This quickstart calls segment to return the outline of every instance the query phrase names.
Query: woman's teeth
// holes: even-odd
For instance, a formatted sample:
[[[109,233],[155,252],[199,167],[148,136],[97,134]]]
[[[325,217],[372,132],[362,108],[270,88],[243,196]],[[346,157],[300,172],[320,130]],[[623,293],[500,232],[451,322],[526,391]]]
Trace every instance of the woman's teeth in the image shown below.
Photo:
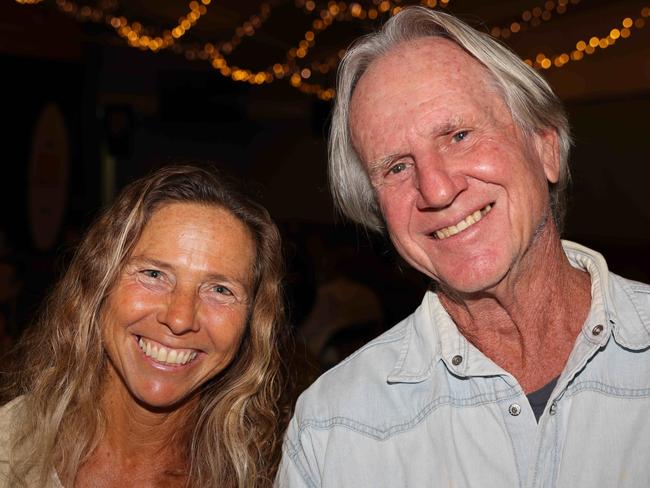
[[[145,355],[161,363],[170,364],[182,365],[186,364],[195,358],[197,354],[195,351],[188,350],[174,349],[167,348],[161,345],[153,344],[143,338],[139,338],[138,344]]]
[[[492,204],[489,204],[482,209],[476,211],[454,225],[438,230],[433,233],[436,239],[441,240],[455,235],[480,221],[483,217],[489,213],[492,208]]]

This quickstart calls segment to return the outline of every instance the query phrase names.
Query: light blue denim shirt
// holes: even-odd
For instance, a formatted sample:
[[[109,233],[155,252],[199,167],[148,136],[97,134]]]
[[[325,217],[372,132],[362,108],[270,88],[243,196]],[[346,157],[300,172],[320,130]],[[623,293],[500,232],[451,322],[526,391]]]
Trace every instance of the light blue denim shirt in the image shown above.
[[[319,378],[300,398],[285,439],[283,458],[276,482],[278,487],[321,487],[325,488],[364,487],[475,487],[485,488],[534,487],[590,488],[601,487],[650,487],[650,287],[609,273],[603,256],[566,240],[563,247],[572,264],[590,273],[592,301],[590,312],[538,425],[523,390],[513,376],[492,362],[461,335],[433,292],[428,293],[415,313]]]

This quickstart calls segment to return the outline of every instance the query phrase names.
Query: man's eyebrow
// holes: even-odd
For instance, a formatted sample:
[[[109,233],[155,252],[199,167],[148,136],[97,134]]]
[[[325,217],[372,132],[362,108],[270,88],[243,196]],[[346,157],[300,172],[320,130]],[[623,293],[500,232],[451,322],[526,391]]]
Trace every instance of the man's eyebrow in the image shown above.
[[[431,129],[431,135],[434,136],[446,135],[452,132],[465,125],[465,123],[462,117],[458,115],[454,115],[441,122],[435,125]]]
[[[430,130],[431,137],[433,137],[450,134],[464,125],[463,119],[459,116],[453,116],[446,120],[434,125]],[[368,173],[372,175],[384,169],[397,159],[398,159],[406,155],[406,153],[394,153],[367,163]]]
[[[461,118],[454,118],[453,120],[449,120],[442,124],[436,127],[433,131],[435,135],[446,135],[452,132],[463,125]]]
[[[395,153],[370,162],[367,165],[369,174],[371,175],[375,174],[379,171],[381,171],[387,167],[398,158],[402,157],[402,154]]]

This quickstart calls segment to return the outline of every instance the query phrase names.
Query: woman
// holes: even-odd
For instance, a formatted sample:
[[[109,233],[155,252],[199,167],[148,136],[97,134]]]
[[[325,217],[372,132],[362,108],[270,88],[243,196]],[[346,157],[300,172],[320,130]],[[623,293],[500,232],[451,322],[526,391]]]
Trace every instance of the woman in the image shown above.
[[[278,343],[284,322],[280,279],[281,265],[279,232],[266,211],[243,194],[234,183],[211,170],[195,166],[167,167],[128,186],[89,230],[62,279],[52,293],[34,330],[22,341],[23,368],[9,379],[12,400],[0,410],[0,486],[132,486],[253,487],[271,485],[279,453],[278,402],[281,388]]]

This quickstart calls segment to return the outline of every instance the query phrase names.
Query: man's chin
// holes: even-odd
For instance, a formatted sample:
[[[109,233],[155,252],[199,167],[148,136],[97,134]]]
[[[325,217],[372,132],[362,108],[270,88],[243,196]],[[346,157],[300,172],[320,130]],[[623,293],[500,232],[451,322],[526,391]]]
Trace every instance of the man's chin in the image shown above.
[[[452,299],[457,300],[479,299],[492,294],[499,286],[507,275],[507,271],[500,271],[496,269],[484,270],[477,272],[478,270],[470,270],[468,266],[468,273],[453,276],[446,279],[437,280],[438,286],[438,290]]]

